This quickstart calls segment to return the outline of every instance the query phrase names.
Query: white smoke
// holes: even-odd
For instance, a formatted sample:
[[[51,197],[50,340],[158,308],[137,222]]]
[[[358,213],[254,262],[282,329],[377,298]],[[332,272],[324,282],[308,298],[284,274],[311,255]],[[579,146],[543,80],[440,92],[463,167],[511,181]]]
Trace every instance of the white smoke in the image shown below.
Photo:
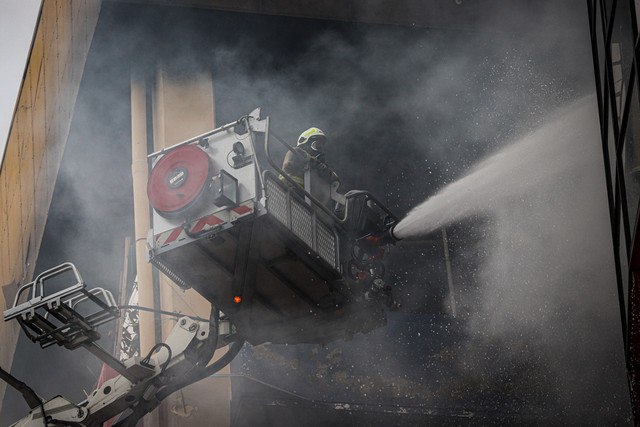
[[[595,98],[591,96],[582,99],[560,111],[543,126],[481,162],[468,175],[453,183],[413,210],[396,227],[396,236],[407,238],[421,235],[473,215],[482,214],[490,219],[484,240],[477,249],[482,251],[478,293],[463,295],[462,303],[469,309],[467,330],[471,338],[459,356],[467,378],[491,383],[501,375],[498,365],[512,372],[522,371],[545,376],[537,380],[527,376],[535,393],[521,396],[526,408],[553,406],[560,416],[589,415],[603,421],[628,413],[621,334],[611,242]],[[607,396],[601,406],[592,404],[599,396]],[[601,369],[584,369],[597,366]]]

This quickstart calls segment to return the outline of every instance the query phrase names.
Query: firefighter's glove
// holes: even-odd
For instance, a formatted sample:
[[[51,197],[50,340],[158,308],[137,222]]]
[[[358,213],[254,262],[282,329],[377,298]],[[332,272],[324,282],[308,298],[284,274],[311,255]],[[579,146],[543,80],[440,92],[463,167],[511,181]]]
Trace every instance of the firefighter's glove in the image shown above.
[[[329,170],[328,166],[324,163],[320,162],[318,162],[316,166],[316,168],[322,175],[326,175]]]
[[[309,168],[318,168],[318,166],[321,162],[322,163],[318,158],[311,156],[307,154],[308,156],[308,162]]]
[[[327,164],[316,160],[315,163],[315,169],[318,171],[319,175],[326,179],[330,179],[333,173],[333,171],[329,168]]]

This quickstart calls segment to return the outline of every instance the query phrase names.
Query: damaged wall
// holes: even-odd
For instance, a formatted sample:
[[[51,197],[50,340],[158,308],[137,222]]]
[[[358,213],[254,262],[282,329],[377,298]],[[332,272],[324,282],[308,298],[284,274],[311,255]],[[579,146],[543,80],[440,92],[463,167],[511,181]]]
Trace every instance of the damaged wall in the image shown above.
[[[39,250],[58,170],[68,135],[76,98],[89,48],[101,6],[100,0],[44,0],[12,122],[4,158],[0,172],[0,267],[0,283],[3,291],[0,295],[0,305],[3,310],[12,305],[17,287],[31,280]],[[0,322],[0,365],[5,369],[10,369],[18,333],[17,324]],[[0,381],[0,402],[4,395],[6,384]]]

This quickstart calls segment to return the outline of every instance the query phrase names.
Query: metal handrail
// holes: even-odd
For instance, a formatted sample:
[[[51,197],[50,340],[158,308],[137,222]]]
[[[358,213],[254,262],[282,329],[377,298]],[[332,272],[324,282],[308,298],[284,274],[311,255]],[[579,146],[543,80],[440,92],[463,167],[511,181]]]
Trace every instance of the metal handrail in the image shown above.
[[[33,305],[38,305],[43,304],[42,299],[51,299],[57,296],[75,292],[83,289],[85,285],[77,269],[73,263],[66,262],[41,273],[31,282],[19,288],[14,299],[12,307],[4,312],[4,317],[5,321],[15,316],[15,309],[20,306],[31,306],[31,308],[37,308]],[[46,280],[63,273],[72,270],[78,283],[61,291],[52,294],[45,297],[44,292],[44,283]],[[19,302],[21,297],[25,291],[29,291],[30,294],[25,302],[21,304]]]
[[[365,190],[351,190],[345,194],[345,199],[347,200],[362,196],[366,197],[367,201],[371,201],[382,210],[390,216],[397,222],[399,218],[390,210],[383,204],[371,193]],[[346,209],[345,211],[345,220],[346,218]]]
[[[265,154],[270,165],[282,176],[300,192],[302,193],[318,207],[324,212],[329,215],[339,224],[345,224],[347,220],[349,212],[349,203],[345,204],[345,210],[343,218],[336,217],[335,213],[326,208],[322,203],[313,196],[303,187],[296,182],[283,170],[274,162],[270,154],[269,145],[269,135],[265,135]],[[362,196],[366,197],[368,201],[372,201],[381,209],[396,221],[399,219],[370,192],[363,190],[351,190],[344,195],[347,202],[351,199]],[[283,145],[290,151],[300,158],[302,157],[294,148],[271,131],[269,133],[273,135],[277,141]]]
[[[233,122],[229,123],[186,140],[147,155],[147,159],[152,159],[160,155],[173,150],[182,146],[197,142],[204,138],[208,137],[219,132],[227,130],[240,124],[244,120],[248,120],[248,116],[244,116]]]
[[[73,271],[77,281],[76,285],[84,284],[80,275],[75,265],[69,262],[66,262],[43,272],[39,274],[33,282],[34,284],[38,285],[37,288],[39,291],[39,297],[44,298],[44,281],[70,270]]]
[[[81,303],[85,301],[90,299],[89,294],[95,296],[102,294],[104,301],[109,308],[117,308],[117,304],[111,292],[100,287],[89,290],[87,294],[80,294],[73,297],[64,302],[71,308],[71,309],[75,311],[76,306]]]
[[[265,154],[270,165],[282,176],[300,192],[308,198],[319,208],[328,215],[335,219],[340,224],[345,222],[339,218],[312,195],[296,182],[283,170],[275,163],[270,154],[269,145],[269,133],[265,137]],[[296,152],[294,148],[270,131],[273,136],[290,151],[300,158],[300,154]]]

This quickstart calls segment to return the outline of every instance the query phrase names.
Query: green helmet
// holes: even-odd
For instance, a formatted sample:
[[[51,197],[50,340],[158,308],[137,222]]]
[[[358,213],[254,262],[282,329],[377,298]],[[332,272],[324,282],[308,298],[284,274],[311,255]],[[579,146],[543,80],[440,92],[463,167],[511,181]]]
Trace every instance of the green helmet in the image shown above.
[[[322,152],[326,141],[326,137],[323,131],[315,127],[311,127],[302,133],[299,137],[297,142],[297,146],[302,146],[306,144],[309,144],[311,148],[316,151]]]

